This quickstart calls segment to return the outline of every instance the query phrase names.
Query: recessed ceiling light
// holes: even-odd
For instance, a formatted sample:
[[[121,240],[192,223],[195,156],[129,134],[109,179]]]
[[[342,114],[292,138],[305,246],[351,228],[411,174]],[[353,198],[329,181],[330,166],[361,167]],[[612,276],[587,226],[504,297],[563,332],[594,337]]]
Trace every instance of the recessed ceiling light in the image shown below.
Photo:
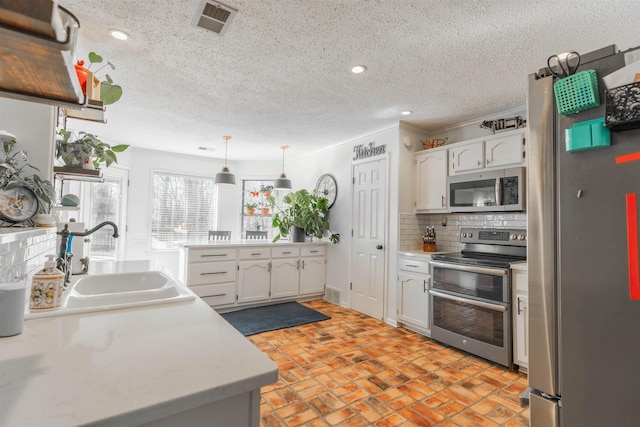
[[[413,111],[409,110],[405,110],[400,113],[403,115],[409,115],[413,113]]]
[[[127,40],[131,37],[128,34],[120,30],[112,29],[111,28],[108,32],[112,37],[117,39],[120,40]]]
[[[351,71],[355,74],[359,74],[365,71],[366,71],[367,67],[363,65],[357,65],[353,67],[352,67]]]

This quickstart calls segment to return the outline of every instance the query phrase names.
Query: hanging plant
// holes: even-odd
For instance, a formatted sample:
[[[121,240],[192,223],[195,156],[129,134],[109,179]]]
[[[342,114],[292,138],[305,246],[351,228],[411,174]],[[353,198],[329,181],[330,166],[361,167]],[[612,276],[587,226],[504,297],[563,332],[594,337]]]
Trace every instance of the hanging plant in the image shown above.
[[[61,159],[65,165],[71,166],[77,165],[82,166],[86,160],[90,160],[95,168],[99,168],[102,163],[107,167],[114,163],[117,163],[117,153],[121,153],[127,149],[129,145],[123,144],[112,146],[103,142],[95,135],[84,132],[79,132],[80,137],[76,137],[73,133],[62,128],[58,133],[63,138],[56,141],[56,158]]]
[[[83,85],[83,81],[81,75],[83,67],[85,71],[91,71],[98,80],[100,80],[100,99],[104,105],[109,105],[118,101],[124,92],[121,86],[114,84],[113,80],[110,75],[106,72],[108,69],[115,70],[116,68],[114,64],[108,61],[94,71],[92,69],[95,64],[101,64],[105,61],[103,57],[94,52],[89,52],[88,59],[90,64],[88,68],[84,68],[84,60],[79,60],[76,65],[81,83]],[[86,85],[86,75],[84,79]],[[101,71],[105,74],[100,75]]]

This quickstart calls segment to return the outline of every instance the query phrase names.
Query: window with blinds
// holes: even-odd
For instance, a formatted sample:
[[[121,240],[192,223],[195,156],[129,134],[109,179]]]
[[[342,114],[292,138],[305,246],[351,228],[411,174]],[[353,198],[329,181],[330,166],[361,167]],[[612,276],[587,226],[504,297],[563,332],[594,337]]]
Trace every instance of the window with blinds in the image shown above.
[[[153,178],[153,206],[151,239],[152,237],[152,249],[160,250],[177,248],[177,242],[192,242],[208,240],[208,230],[215,230],[216,222],[216,211],[217,189],[213,178],[208,178],[159,173],[155,172]]]

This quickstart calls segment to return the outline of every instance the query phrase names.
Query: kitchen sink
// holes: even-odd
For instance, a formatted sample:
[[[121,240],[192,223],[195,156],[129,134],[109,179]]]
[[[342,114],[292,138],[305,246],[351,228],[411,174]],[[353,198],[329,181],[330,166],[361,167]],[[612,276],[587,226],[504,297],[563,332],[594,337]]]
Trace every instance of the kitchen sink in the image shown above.
[[[102,265],[97,265],[95,269],[100,274],[91,274],[78,277],[73,277],[71,286],[65,293],[61,307],[57,309],[37,311],[26,311],[25,319],[67,315],[86,312],[120,309],[160,304],[173,303],[195,299],[195,295],[183,285],[174,279],[165,271],[161,271],[161,266],[145,261],[123,261],[115,262],[111,261]]]

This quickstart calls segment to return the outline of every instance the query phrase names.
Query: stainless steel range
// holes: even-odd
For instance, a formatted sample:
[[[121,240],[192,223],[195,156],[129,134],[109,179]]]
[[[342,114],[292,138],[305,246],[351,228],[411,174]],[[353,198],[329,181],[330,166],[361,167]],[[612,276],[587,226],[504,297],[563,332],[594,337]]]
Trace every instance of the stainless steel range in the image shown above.
[[[526,260],[526,229],[483,229],[465,228],[460,231],[461,253],[434,254],[431,258],[432,285],[430,290],[431,308],[431,338],[511,368],[513,363],[512,352],[512,331],[510,267],[511,263]]]

